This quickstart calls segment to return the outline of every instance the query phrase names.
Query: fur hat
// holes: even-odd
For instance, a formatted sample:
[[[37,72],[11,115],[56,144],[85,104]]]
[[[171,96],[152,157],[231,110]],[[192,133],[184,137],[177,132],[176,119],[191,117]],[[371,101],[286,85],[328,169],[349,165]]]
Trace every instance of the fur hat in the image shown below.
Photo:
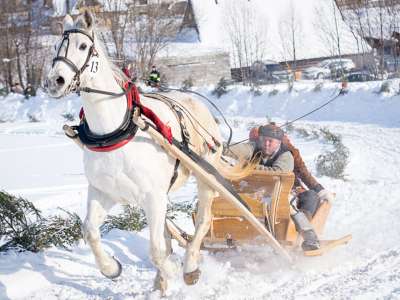
[[[268,137],[276,139],[282,141],[284,134],[283,130],[275,125],[271,124],[267,124],[267,125],[260,126],[258,132],[259,136]]]

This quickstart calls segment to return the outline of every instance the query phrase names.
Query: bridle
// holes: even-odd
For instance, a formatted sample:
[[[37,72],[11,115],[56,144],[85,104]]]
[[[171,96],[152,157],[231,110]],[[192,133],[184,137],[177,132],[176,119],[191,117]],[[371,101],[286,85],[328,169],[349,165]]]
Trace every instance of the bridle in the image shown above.
[[[94,45],[94,34],[90,35],[90,34],[82,30],[78,29],[71,29],[63,32],[63,38],[59,48],[56,56],[53,60],[52,67],[54,67],[55,63],[58,61],[64,62],[66,64],[75,72],[75,74],[69,86],[66,90],[66,93],[73,91],[79,92],[80,80],[80,76],[88,66],[89,60],[94,56],[98,56],[97,52]],[[85,61],[81,68],[79,68],[67,57],[68,55],[69,44],[70,40],[69,35],[76,33],[82,34],[88,37],[92,43],[90,47]],[[60,56],[60,51],[65,41],[67,44],[65,54],[64,56]]]
[[[75,74],[72,81],[64,93],[64,95],[70,92],[77,92],[78,94],[81,92],[102,94],[111,96],[115,97],[126,96],[128,93],[132,84],[131,82],[125,91],[122,87],[122,93],[117,93],[95,89],[88,87],[80,87],[80,76],[88,66],[89,60],[93,57],[98,57],[98,53],[95,48],[94,33],[91,35],[83,30],[77,29],[71,29],[63,32],[63,39],[57,53],[57,56],[53,59],[52,68],[58,60],[65,63],[75,72]],[[83,34],[91,40],[92,44],[90,47],[85,61],[81,68],[79,68],[67,57],[68,53],[69,43],[69,35],[73,33]],[[60,56],[60,50],[65,40],[67,44],[65,56]]]

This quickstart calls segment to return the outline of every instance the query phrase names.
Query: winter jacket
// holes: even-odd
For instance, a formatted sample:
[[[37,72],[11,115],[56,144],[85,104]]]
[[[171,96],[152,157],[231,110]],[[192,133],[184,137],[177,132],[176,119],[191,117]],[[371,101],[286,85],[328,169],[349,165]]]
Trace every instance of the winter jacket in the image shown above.
[[[325,188],[321,185],[317,181],[311,174],[308,170],[301,156],[299,151],[290,141],[287,136],[284,136],[282,143],[286,146],[293,156],[294,160],[294,169],[293,171],[295,175],[295,182],[294,186],[299,187],[302,185],[301,182],[309,189],[313,190],[318,193],[320,191]]]
[[[322,185],[317,182],[315,178],[311,175],[306,166],[302,158],[298,149],[291,143],[289,139],[285,136],[282,142],[282,144],[291,152],[294,163],[294,167],[289,171],[293,171],[295,175],[295,182],[294,187],[299,189],[302,185],[302,182],[308,188],[313,190],[317,193],[323,189],[324,189]],[[230,147],[228,153],[224,154],[232,157],[236,159],[241,158],[247,159],[251,159],[253,153],[256,146],[254,142],[249,142],[235,145]],[[280,164],[279,160],[276,164]]]
[[[152,70],[149,76],[149,80],[155,82],[160,82],[160,73],[156,70],[153,71]]]
[[[288,172],[292,172],[294,168],[294,162],[293,157],[289,150],[282,144],[280,148],[272,156],[268,157],[263,157],[259,164],[264,166],[266,170],[275,171]],[[256,156],[260,151],[257,147],[255,143],[250,142],[236,145],[229,148],[231,153],[226,154],[235,158],[241,158],[249,160]]]

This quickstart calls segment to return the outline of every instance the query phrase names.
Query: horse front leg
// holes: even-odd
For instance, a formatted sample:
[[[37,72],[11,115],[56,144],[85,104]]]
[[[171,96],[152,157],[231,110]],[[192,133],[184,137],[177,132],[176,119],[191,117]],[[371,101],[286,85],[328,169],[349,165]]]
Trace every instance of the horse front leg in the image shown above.
[[[167,279],[174,276],[177,272],[179,268],[179,263],[171,259],[170,255],[172,252],[170,237],[166,231],[165,222],[167,206],[167,199],[166,195],[160,196],[149,195],[146,200],[146,203],[143,208],[145,210],[150,232],[150,252],[151,259],[157,270],[157,275],[154,282],[154,290],[160,290],[162,296],[164,296],[167,288]]]
[[[195,284],[198,280],[201,272],[200,271],[198,265],[200,257],[200,249],[202,241],[204,237],[207,233],[210,227],[211,219],[211,207],[212,203],[215,193],[202,181],[198,180],[198,207],[196,216],[195,233],[192,241],[189,245],[186,251],[185,257],[184,268],[184,280],[186,284],[191,285]]]
[[[111,279],[117,278],[122,273],[122,267],[118,260],[112,257],[106,252],[104,250],[101,244],[101,237],[99,228],[104,221],[108,211],[114,206],[114,202],[107,198],[105,194],[90,185],[89,184],[88,194],[87,215],[83,225],[83,233],[85,241],[88,243],[95,257],[95,261],[103,275]]]

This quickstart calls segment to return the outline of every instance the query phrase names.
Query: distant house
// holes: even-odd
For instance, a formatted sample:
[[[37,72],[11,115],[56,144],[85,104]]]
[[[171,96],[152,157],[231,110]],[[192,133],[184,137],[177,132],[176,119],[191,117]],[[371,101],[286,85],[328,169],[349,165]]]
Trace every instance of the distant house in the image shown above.
[[[400,50],[400,0],[380,1],[376,0],[372,1],[340,0],[335,0],[346,23],[351,27],[353,31],[359,34],[367,45],[373,49],[375,60],[379,61],[379,65],[391,71],[398,70]]]

